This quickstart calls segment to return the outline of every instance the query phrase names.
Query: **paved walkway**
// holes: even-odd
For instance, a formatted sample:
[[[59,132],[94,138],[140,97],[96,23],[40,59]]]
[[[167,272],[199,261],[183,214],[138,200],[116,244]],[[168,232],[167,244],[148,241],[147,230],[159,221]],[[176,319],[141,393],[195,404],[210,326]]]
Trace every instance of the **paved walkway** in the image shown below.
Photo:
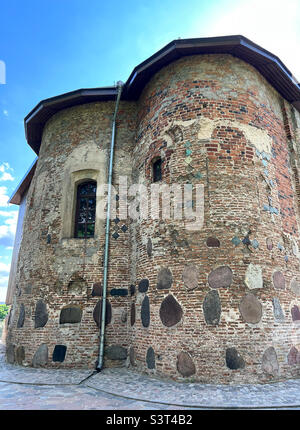
[[[262,385],[238,385],[234,386],[214,385],[195,383],[183,383],[161,380],[140,374],[126,368],[106,369],[99,373],[95,373],[89,370],[74,370],[34,369],[6,363],[4,356],[5,347],[0,342],[0,410],[7,410],[11,409],[16,410],[89,410],[98,409],[128,410],[205,409],[300,409],[300,379],[291,380],[284,382]]]

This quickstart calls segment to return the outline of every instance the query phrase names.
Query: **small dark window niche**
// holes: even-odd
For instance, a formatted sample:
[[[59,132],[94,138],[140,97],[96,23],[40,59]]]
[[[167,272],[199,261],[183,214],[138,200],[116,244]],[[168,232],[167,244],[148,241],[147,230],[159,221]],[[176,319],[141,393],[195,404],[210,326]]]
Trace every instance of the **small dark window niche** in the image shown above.
[[[75,238],[89,238],[94,237],[95,229],[96,198],[96,193],[97,185],[95,181],[87,181],[78,185],[77,190],[76,208],[75,221],[75,225],[74,234]]]
[[[162,180],[162,160],[161,158],[157,158],[152,164],[152,174],[153,182],[158,182]]]

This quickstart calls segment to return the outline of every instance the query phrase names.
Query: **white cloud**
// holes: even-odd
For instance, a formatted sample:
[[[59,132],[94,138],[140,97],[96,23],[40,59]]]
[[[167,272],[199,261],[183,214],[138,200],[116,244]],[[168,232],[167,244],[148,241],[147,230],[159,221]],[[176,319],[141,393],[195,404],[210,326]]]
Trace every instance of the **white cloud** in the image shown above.
[[[7,193],[7,187],[4,186],[0,186],[0,207],[8,207],[8,203],[9,197]]]
[[[300,43],[300,4],[299,0],[264,0],[232,0],[220,4],[220,8],[215,10],[214,16],[209,19],[206,25],[199,26],[197,19],[191,29],[191,33],[190,37],[204,37],[234,35],[242,35],[278,57],[298,80],[300,80],[300,56],[298,55]]]
[[[13,181],[15,179],[10,173],[6,172],[5,171],[1,177],[0,176],[0,181]]]
[[[0,211],[0,216],[5,218],[5,220],[0,225],[0,245],[1,245],[5,246],[8,250],[8,247],[12,247],[13,246],[16,229],[17,222],[18,216],[18,211],[12,211],[8,212],[4,211]],[[1,266],[0,268],[0,273],[1,271]]]
[[[5,162],[0,165],[0,171],[2,174],[0,177],[0,181],[12,181],[16,178],[14,178],[9,171],[13,171],[14,170],[10,167],[9,163]]]
[[[8,111],[4,109],[3,112],[4,115],[7,116],[8,116]]]

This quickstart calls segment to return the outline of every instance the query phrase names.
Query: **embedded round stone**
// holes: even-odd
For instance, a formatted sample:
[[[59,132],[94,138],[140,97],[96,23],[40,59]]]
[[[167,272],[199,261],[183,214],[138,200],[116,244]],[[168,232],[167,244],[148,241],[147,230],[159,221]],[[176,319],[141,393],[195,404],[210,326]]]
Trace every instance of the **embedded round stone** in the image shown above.
[[[159,272],[157,278],[157,289],[170,289],[172,285],[173,280],[171,271],[167,268],[162,268]]]
[[[117,345],[112,345],[106,348],[105,353],[106,357],[111,360],[126,360],[127,356],[127,349],[121,346],[122,345],[115,344]]]
[[[232,282],[232,270],[227,266],[222,266],[215,269],[211,272],[210,273],[208,277],[208,282],[211,288],[220,288],[225,287],[225,288],[230,286]]]
[[[241,369],[245,367],[245,362],[241,355],[238,352],[236,348],[232,348],[232,347],[226,349],[226,356],[225,354],[226,365],[228,368],[232,370]]]
[[[127,321],[128,314],[127,316],[127,311],[125,308],[122,312],[121,317],[121,321],[122,323],[126,323]]]
[[[141,318],[142,324],[144,327],[148,327],[150,323],[150,305],[148,296],[145,296],[142,302],[141,309]]]
[[[241,315],[245,322],[250,323],[257,323],[261,320],[262,314],[262,306],[260,302],[254,294],[250,293],[246,295],[245,295],[241,301],[239,307],[239,308]]]
[[[273,246],[273,242],[271,238],[266,238],[266,245],[268,250],[272,250]]]
[[[245,281],[244,281],[246,285],[249,289],[253,289],[262,288],[263,286],[262,270],[261,266],[250,263],[247,268],[245,275]]]
[[[217,290],[213,290],[209,291],[204,300],[203,305],[203,310],[206,323],[206,324],[211,325],[218,325],[220,320],[221,310],[221,305],[218,292]]]
[[[297,321],[300,320],[300,311],[298,306],[296,305],[294,305],[291,310],[292,319],[293,321]]]
[[[198,287],[199,270],[195,265],[189,264],[191,265],[186,265],[183,271],[182,276],[182,277],[184,284],[188,291],[195,289]]]
[[[147,279],[142,279],[139,283],[138,288],[139,292],[143,293],[147,292],[147,291],[149,287],[149,280]]]
[[[17,328],[22,328],[24,324],[25,318],[25,307],[23,303],[20,306],[19,316],[17,324]]]
[[[155,367],[155,353],[152,347],[149,347],[147,351],[146,357],[146,361],[148,369],[154,369]]]
[[[66,352],[67,348],[67,346],[63,345],[56,345],[53,352],[52,359],[53,362],[63,362],[65,359]]]
[[[163,301],[161,304],[160,311],[160,317],[163,324],[168,327],[174,326],[176,324],[181,320],[183,312],[181,307],[180,305],[176,300],[173,295],[168,295]]]
[[[33,367],[41,367],[45,366],[48,362],[48,348],[46,344],[41,344],[43,345],[40,345],[36,352],[35,352],[32,363]]]
[[[275,351],[274,347],[270,347],[265,350],[265,351],[262,358],[262,370],[267,373],[274,376],[278,373],[279,369],[279,365],[278,363],[276,351]]]
[[[103,288],[102,287],[101,282],[98,282],[93,284],[93,287],[91,295],[94,297],[95,296],[102,296],[103,292]]]
[[[136,360],[134,347],[131,346],[129,352],[129,357],[130,363],[133,367],[134,366],[136,365]]]
[[[206,245],[209,247],[220,247],[220,242],[217,238],[213,237],[209,237],[206,242]]]
[[[176,362],[178,372],[182,375],[182,376],[187,377],[194,375],[196,372],[196,368],[194,363],[191,357],[188,353],[184,352],[182,352],[178,354],[177,359],[177,364]]]
[[[288,364],[291,365],[295,365],[300,363],[300,355],[297,349],[293,346],[290,350],[288,356]]]
[[[131,305],[131,326],[133,326],[135,324],[136,314],[135,304],[134,301]]]
[[[147,253],[148,257],[151,257],[152,255],[152,243],[151,238],[148,238],[147,245]]]
[[[6,347],[6,358],[8,363],[13,364],[15,361],[15,346],[12,344],[8,344]]]
[[[82,309],[76,306],[69,306],[62,309],[60,315],[60,324],[71,323],[78,323],[81,321],[82,315]]]
[[[17,347],[15,354],[15,359],[17,363],[17,364],[22,365],[23,362],[25,358],[25,350],[23,346],[18,346],[20,347]]]
[[[279,271],[275,271],[273,275],[273,284],[275,289],[285,290],[285,280],[284,275]]]
[[[295,279],[292,280],[290,285],[291,289],[296,296],[300,296],[300,283]]]
[[[102,319],[102,305],[103,301],[102,299],[98,301],[94,309],[93,314],[94,321],[95,321],[98,327],[99,328],[100,328]],[[112,310],[110,302],[106,299],[106,303],[105,320],[105,325],[106,325],[110,324],[112,316]]]
[[[285,317],[282,309],[281,306],[279,299],[276,297],[275,296],[272,300],[273,307],[274,317],[276,321],[284,321],[285,319]]]
[[[42,300],[39,300],[36,305],[35,312],[35,328],[44,327],[46,324],[48,320],[47,306],[46,305]]]

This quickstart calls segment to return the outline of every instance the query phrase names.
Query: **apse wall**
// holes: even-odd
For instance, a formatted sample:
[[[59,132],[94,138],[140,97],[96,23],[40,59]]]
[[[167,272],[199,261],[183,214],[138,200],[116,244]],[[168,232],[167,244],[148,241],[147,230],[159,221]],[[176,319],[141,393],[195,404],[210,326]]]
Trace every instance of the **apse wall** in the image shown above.
[[[245,382],[266,382],[297,376],[299,372],[299,286],[299,239],[297,185],[294,166],[295,155],[287,131],[290,117],[296,113],[252,66],[229,55],[202,55],[182,58],[159,71],[146,86],[138,103],[137,143],[133,153],[133,169],[139,182],[150,188],[152,162],[160,156],[163,161],[162,168],[163,182],[170,184],[204,184],[204,225],[199,231],[189,231],[181,220],[148,220],[132,223],[132,279],[136,278],[137,292],[131,299],[131,315],[132,345],[130,351],[130,361],[132,366],[149,373],[179,379],[218,383]]]

